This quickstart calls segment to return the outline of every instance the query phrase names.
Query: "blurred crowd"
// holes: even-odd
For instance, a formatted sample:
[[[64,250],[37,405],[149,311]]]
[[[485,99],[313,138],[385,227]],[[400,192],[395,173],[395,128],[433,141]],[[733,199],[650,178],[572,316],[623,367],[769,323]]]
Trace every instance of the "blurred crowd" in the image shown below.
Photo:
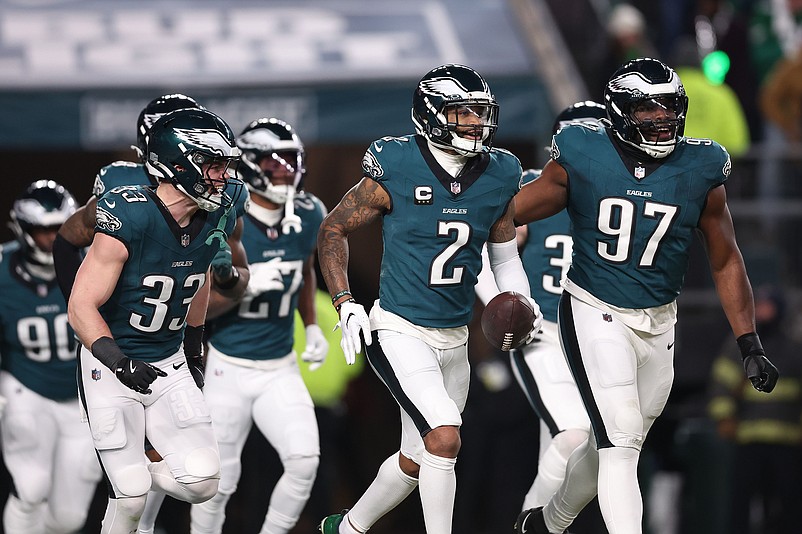
[[[628,2],[612,1],[587,2],[588,12],[596,14],[575,23],[570,21],[570,9],[552,4],[563,29],[569,47],[587,84],[590,98],[598,99],[602,87],[617,65],[636,57],[654,57],[667,62],[680,74],[692,103],[689,109],[686,135],[712,138],[724,145],[735,159],[748,169],[746,175],[759,177],[741,186],[745,193],[754,194],[767,205],[788,195],[800,195],[798,175],[802,117],[801,99],[802,83],[802,3],[798,0],[634,0]],[[760,219],[765,228],[773,230],[779,226],[777,214],[767,213]],[[586,31],[596,26],[599,32]]]

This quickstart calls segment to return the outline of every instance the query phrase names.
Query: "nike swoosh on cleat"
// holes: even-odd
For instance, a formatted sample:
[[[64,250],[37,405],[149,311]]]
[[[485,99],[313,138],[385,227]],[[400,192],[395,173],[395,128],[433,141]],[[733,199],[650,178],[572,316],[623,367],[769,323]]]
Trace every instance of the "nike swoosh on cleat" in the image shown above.
[[[671,350],[675,343],[676,342],[672,342],[667,345],[667,350]]]
[[[185,362],[179,362],[181,363],[177,363],[173,364],[173,368],[176,370],[183,366]]]

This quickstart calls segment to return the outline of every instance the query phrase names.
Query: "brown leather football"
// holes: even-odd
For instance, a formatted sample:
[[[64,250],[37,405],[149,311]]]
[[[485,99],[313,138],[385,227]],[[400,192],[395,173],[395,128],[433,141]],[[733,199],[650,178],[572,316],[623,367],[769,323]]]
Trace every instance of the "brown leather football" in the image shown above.
[[[522,294],[508,290],[499,294],[489,301],[482,314],[481,321],[481,326],[487,340],[495,347],[503,351],[507,351],[517,348],[523,344],[532,328],[535,317],[535,313],[528,299]]]

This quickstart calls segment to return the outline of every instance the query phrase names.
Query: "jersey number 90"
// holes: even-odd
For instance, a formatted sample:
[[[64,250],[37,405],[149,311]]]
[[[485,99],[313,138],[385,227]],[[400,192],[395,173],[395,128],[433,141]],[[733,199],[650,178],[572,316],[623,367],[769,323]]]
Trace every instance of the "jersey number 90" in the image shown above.
[[[55,355],[59,360],[66,361],[76,358],[74,336],[68,324],[66,312],[55,316],[52,320],[52,325],[55,344],[51,343],[50,334],[50,322],[46,317],[34,316],[21,318],[17,323],[17,334],[20,344],[24,348],[26,356],[30,359],[37,362],[46,362],[52,360],[55,348]]]

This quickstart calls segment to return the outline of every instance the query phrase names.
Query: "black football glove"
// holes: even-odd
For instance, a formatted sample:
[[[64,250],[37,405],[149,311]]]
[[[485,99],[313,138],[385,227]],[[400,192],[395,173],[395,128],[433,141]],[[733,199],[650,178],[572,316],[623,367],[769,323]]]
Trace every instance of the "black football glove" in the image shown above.
[[[195,382],[198,388],[202,389],[205,382],[204,376],[205,372],[205,366],[202,356],[187,356],[186,360],[187,360],[188,367]]]
[[[91,351],[96,358],[114,372],[119,381],[127,387],[141,394],[151,394],[152,392],[149,386],[159,377],[168,376],[164,371],[144,361],[132,359],[125,356],[114,340],[109,337],[101,337],[92,344]]]
[[[742,356],[744,368],[746,375],[750,380],[754,388],[759,391],[768,393],[773,390],[779,377],[778,370],[765,355],[765,352],[756,333],[748,333],[737,338],[737,342]]]
[[[116,363],[115,374],[120,382],[131,389],[142,394],[152,394],[152,391],[149,386],[155,381],[157,377],[164,377],[168,374],[160,369],[144,361],[131,359],[124,356]]]

